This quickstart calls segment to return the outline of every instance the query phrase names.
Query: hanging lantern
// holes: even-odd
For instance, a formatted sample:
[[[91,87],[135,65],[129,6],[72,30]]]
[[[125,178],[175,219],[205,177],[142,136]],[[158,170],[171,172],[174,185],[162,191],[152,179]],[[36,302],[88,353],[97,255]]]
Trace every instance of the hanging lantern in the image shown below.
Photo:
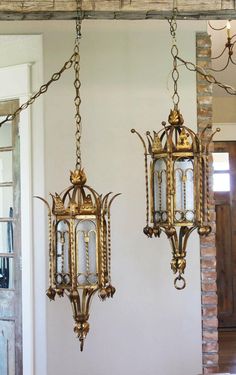
[[[54,300],[56,295],[63,297],[65,293],[69,298],[72,308],[75,323],[74,330],[81,343],[81,351],[83,350],[84,340],[89,330],[89,313],[92,296],[97,292],[101,299],[104,300],[109,297],[113,297],[115,290],[111,283],[111,240],[110,207],[117,194],[110,198],[111,192],[102,197],[92,188],[85,183],[87,179],[84,170],[81,166],[81,153],[80,149],[81,127],[80,105],[81,101],[79,91],[80,87],[79,70],[79,40],[81,36],[81,8],[78,1],[78,15],[76,23],[77,37],[75,43],[74,53],[70,59],[73,63],[75,74],[74,86],[76,91],[75,103],[76,109],[76,166],[74,171],[70,173],[71,185],[60,194],[55,193],[52,197],[52,207],[45,199],[38,197],[47,205],[49,221],[48,225],[49,231],[49,287],[46,293],[50,300]],[[64,65],[67,69],[68,62]]]
[[[36,196],[46,204],[48,210],[49,252],[49,287],[46,293],[50,300],[54,300],[56,295],[62,297],[66,294],[70,300],[75,323],[74,330],[81,343],[80,347],[83,351],[84,340],[89,330],[89,313],[92,296],[97,292],[101,300],[114,296],[115,290],[111,283],[111,220],[110,211],[112,202],[119,194],[112,196],[110,192],[104,196],[98,194],[93,188],[86,184],[87,179],[81,161],[81,152],[80,143],[81,139],[80,90],[81,83],[79,78],[80,62],[79,43],[81,36],[82,11],[81,0],[76,0],[77,7],[76,36],[74,50],[70,58],[58,72],[54,73],[49,81],[41,86],[38,92],[33,95],[12,114],[8,114],[0,123],[1,127],[6,121],[12,121],[24,110],[33,104],[39,96],[47,92],[50,85],[58,81],[64,72],[73,66],[75,74],[74,86],[76,94],[74,101],[76,109],[75,117],[76,127],[75,137],[76,141],[76,161],[75,170],[70,173],[70,179],[71,185],[60,194],[55,193],[52,197],[52,207],[44,198]]]
[[[83,169],[77,169],[71,173],[70,179],[72,184],[61,194],[52,195],[52,208],[43,198],[37,197],[44,201],[48,207],[49,225],[49,287],[47,291],[47,296],[53,301],[56,295],[62,297],[66,292],[71,303],[75,325],[74,330],[81,342],[81,351],[83,347],[84,340],[89,330],[89,309],[92,296],[97,292],[103,301],[108,297],[113,297],[115,290],[111,283],[111,237],[110,214],[111,203],[118,194],[109,199],[110,193],[106,195],[102,198],[95,190],[86,184],[86,176]]]
[[[168,120],[169,124],[162,123],[164,129],[154,133],[146,132],[147,142],[134,128],[130,131],[137,134],[143,144],[145,159],[146,203],[146,225],[143,232],[149,237],[158,236],[164,231],[170,241],[173,255],[171,265],[174,274],[178,274],[174,281],[176,289],[183,289],[187,285],[183,276],[186,265],[186,251],[188,238],[193,230],[197,228],[199,235],[207,235],[211,232],[209,212],[210,201],[209,194],[210,189],[209,182],[209,146],[213,136],[208,125],[200,134],[195,134],[191,129],[183,125],[184,121],[178,108],[179,100],[177,85],[179,75],[177,67],[178,50],[176,44],[176,21],[174,16],[169,22],[173,43],[171,51],[173,58],[173,67],[172,76],[174,84],[174,93],[172,97],[174,108],[170,113]],[[148,171],[148,158],[150,158],[150,167]]]

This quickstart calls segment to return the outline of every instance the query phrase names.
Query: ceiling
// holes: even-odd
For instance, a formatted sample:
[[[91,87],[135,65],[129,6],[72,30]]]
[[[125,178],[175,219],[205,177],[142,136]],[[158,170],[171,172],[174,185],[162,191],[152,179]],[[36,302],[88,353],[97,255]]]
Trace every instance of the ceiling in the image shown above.
[[[85,18],[122,19],[163,19],[170,16],[174,5],[179,9],[178,19],[206,19],[210,18],[215,19],[236,18],[236,5],[235,0],[152,0],[81,0]],[[6,0],[0,2],[0,20],[27,19],[74,19],[76,15],[76,0],[71,0]]]
[[[173,4],[173,0],[161,0],[157,1],[151,0],[83,0],[82,3],[85,18],[120,19],[162,19],[171,16]],[[75,0],[49,0],[45,1],[20,0],[12,0],[10,1],[0,1],[0,20],[50,19],[76,19],[76,4]],[[201,2],[194,0],[176,0],[178,8],[178,19],[212,19],[211,24],[214,28],[221,28],[225,26],[228,18],[236,18],[236,0],[201,0]],[[223,49],[227,40],[227,33],[226,29],[220,31],[212,30],[209,25],[208,31],[211,36],[212,42],[212,57],[219,55]],[[221,82],[236,88],[236,66],[230,63],[225,71],[218,73],[212,72],[217,80]],[[213,67],[218,69],[226,64],[227,52],[223,56],[212,63]],[[224,96],[229,95],[222,89],[214,85],[213,96]],[[236,20],[231,20],[231,36],[236,32]],[[236,50],[232,57],[236,59]],[[236,37],[232,41],[236,41]]]

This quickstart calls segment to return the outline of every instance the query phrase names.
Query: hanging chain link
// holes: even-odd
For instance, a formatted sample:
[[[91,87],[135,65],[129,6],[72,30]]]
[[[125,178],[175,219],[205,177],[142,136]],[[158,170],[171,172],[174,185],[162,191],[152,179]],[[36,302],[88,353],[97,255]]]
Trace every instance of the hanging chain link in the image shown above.
[[[170,27],[170,33],[172,37],[172,41],[171,54],[173,58],[173,65],[172,76],[173,82],[174,92],[172,96],[172,100],[174,105],[174,109],[177,110],[178,108],[179,103],[180,99],[178,92],[178,82],[179,76],[177,60],[178,56],[178,50],[176,38],[177,23],[176,21],[177,11],[177,7],[173,8],[173,14],[170,20],[169,18],[168,20]]]
[[[212,74],[208,74],[203,68],[198,66],[191,62],[187,61],[186,61],[178,56],[177,55],[177,60],[181,62],[189,71],[193,71],[198,73],[202,76],[203,76],[205,80],[211,84],[215,84],[225,90],[228,94],[232,95],[236,95],[236,89],[233,87],[229,85],[226,85],[218,81]]]
[[[189,71],[194,71],[202,76],[207,82],[211,84],[215,84],[226,91],[229,95],[236,95],[236,89],[229,85],[224,84],[217,80],[212,74],[208,74],[203,68],[198,66],[191,62],[186,61],[182,58],[178,56],[179,51],[178,50],[176,38],[177,23],[176,20],[178,11],[177,4],[177,0],[173,0],[173,10],[172,17],[168,20],[170,27],[170,33],[172,37],[172,43],[171,54],[173,58],[173,66],[172,77],[174,84],[174,93],[172,97],[173,104],[176,110],[178,108],[179,100],[180,99],[177,90],[177,84],[179,77],[177,61],[181,62]]]
[[[76,30],[76,35],[74,51],[75,57],[74,65],[75,77],[74,83],[75,91],[75,97],[74,101],[76,110],[75,116],[76,128],[75,136],[76,140],[76,164],[75,168],[78,170],[82,169],[81,168],[81,149],[80,145],[81,137],[81,125],[80,104],[81,104],[80,91],[81,84],[79,75],[80,71],[80,57],[79,48],[81,36],[82,13],[82,2],[81,0],[77,0],[77,7]]]
[[[59,71],[53,74],[51,78],[47,83],[42,85],[37,93],[30,97],[30,99],[19,107],[16,111],[12,114],[7,115],[4,120],[0,122],[0,126],[2,126],[5,122],[9,121],[13,121],[16,117],[18,115],[24,110],[34,103],[37,98],[41,95],[47,92],[48,89],[51,84],[59,80],[64,71],[71,68],[75,61],[76,57],[76,53],[74,52],[70,58],[63,66]]]
[[[74,101],[76,109],[75,119],[76,123],[76,131],[75,135],[76,139],[76,169],[81,169],[81,151],[80,147],[81,133],[81,123],[80,106],[81,102],[80,93],[80,89],[81,83],[79,78],[80,64],[80,60],[79,45],[81,37],[82,10],[82,0],[76,0],[77,6],[76,30],[76,34],[74,50],[72,55],[69,59],[58,72],[54,73],[49,81],[41,86],[37,93],[30,97],[28,101],[24,103],[12,114],[7,115],[4,120],[0,122],[0,128],[6,121],[12,121],[24,110],[34,103],[37,98],[43,94],[46,93],[50,85],[60,79],[64,71],[69,69],[74,65],[75,76],[74,85],[76,93]]]

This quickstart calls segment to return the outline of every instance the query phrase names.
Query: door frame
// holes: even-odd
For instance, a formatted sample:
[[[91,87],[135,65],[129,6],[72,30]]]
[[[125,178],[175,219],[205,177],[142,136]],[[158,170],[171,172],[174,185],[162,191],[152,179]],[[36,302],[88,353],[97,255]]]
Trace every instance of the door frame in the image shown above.
[[[31,171],[32,167],[31,156],[31,134],[30,109],[28,109],[21,114],[19,121],[20,147],[20,177],[21,199],[21,227],[22,271],[22,328],[23,346],[22,350],[23,356],[23,367],[25,375],[34,374],[34,317],[33,304],[34,300],[33,281],[33,255],[32,251],[33,245],[33,239],[32,235],[33,231],[32,210],[32,180]],[[0,80],[2,84],[0,88],[0,101],[19,99],[19,106],[29,99],[31,93],[30,88],[31,68],[31,64],[19,64],[21,65],[12,66],[0,69]]]

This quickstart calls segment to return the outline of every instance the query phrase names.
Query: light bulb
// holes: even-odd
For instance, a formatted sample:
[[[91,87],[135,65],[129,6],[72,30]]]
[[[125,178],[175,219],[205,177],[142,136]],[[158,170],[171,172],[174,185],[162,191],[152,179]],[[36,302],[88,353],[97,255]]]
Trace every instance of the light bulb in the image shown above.
[[[226,29],[227,27],[227,37],[230,38],[230,33],[231,25],[229,20],[227,20]]]

